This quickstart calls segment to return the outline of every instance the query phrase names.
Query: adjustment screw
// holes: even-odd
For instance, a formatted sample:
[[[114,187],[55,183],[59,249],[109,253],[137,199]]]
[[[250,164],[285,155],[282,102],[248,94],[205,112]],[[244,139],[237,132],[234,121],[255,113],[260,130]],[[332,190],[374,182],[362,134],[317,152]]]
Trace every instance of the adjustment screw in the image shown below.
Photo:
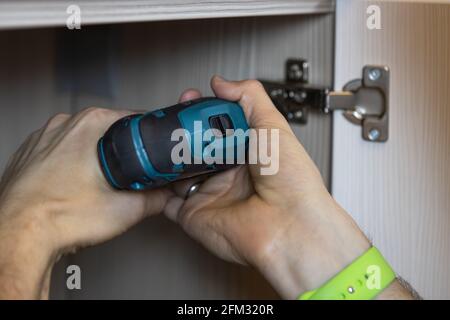
[[[275,89],[271,91],[270,94],[271,97],[274,98],[282,94],[282,90],[280,89]]]
[[[298,103],[303,103],[304,101],[307,97],[307,93],[303,91],[297,93],[295,93],[293,97],[294,101]]]
[[[378,69],[374,68],[370,70],[368,74],[369,78],[371,81],[375,81],[379,79],[381,76],[381,71]]]
[[[369,140],[374,141],[375,141],[379,138],[380,134],[380,131],[379,130],[374,128],[369,131],[368,136]]]
[[[297,119],[301,119],[303,116],[303,112],[301,111],[297,111],[294,113],[294,117]]]

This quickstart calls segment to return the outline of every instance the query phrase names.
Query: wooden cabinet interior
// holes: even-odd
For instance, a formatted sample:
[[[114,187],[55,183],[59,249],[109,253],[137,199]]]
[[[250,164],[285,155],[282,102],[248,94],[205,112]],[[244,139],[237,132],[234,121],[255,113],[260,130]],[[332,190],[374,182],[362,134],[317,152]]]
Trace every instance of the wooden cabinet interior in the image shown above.
[[[86,27],[79,31],[71,31],[61,28],[9,31],[0,31],[0,110],[0,169],[4,168],[9,157],[29,133],[43,125],[48,117],[59,112],[74,112],[89,106],[138,109],[147,110],[175,103],[181,91],[188,87],[199,88],[206,95],[210,95],[209,78],[216,73],[230,79],[259,78],[277,79],[283,77],[285,59],[289,57],[304,57],[311,63],[310,79],[313,83],[332,86],[334,20],[332,14],[318,14],[278,17],[236,18],[143,23]],[[276,297],[275,293],[257,273],[249,268],[229,264],[212,256],[163,217],[153,217],[137,226],[122,236],[102,245],[63,258],[55,270],[53,278],[51,296],[57,298],[266,298]],[[307,126],[294,126],[295,132],[321,171],[325,181],[329,184],[331,153],[330,139],[331,129],[330,117],[311,113]],[[65,288],[65,267],[69,264],[79,264],[82,271],[82,290],[68,292]]]

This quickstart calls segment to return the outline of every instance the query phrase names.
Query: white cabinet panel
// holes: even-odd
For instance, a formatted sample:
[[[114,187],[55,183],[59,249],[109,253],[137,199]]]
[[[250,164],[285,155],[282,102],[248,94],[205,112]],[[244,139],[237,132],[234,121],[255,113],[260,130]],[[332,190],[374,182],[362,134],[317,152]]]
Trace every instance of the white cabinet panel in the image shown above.
[[[67,8],[75,3],[80,9],[82,25],[104,23],[111,23],[189,19],[231,17],[304,14],[333,12],[334,8],[334,0],[250,0],[232,1],[210,0],[142,0],[138,1],[110,0],[97,1],[87,0],[70,1],[50,0],[41,1],[33,0],[25,1],[0,1],[0,28],[9,28],[47,26],[65,26],[68,17]]]
[[[361,68],[366,64],[379,64],[388,65],[391,71],[389,140],[385,143],[371,143],[361,139],[361,127],[350,124],[339,112],[334,115],[333,136],[332,191],[338,202],[345,207],[392,264],[396,271],[407,280],[426,298],[450,298],[450,276],[448,272],[450,263],[450,62],[450,5],[427,3],[338,1],[337,6],[335,85],[338,90],[349,80],[361,77]],[[366,29],[366,7],[373,4],[379,5],[381,10],[381,30]]]

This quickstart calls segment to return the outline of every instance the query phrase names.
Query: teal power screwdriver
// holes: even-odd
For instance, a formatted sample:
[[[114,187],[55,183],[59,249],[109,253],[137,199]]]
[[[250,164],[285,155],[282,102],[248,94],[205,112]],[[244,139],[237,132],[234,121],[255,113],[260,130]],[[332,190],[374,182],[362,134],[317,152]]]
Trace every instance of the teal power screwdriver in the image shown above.
[[[157,188],[165,185],[171,182],[199,175],[221,171],[236,166],[238,162],[239,150],[248,150],[248,126],[243,110],[238,103],[216,98],[200,98],[142,114],[134,114],[118,120],[108,129],[98,143],[98,156],[103,173],[110,185],[117,189],[132,190],[141,190]],[[174,141],[173,134],[177,129],[183,129],[183,138],[189,156],[183,155],[184,162],[173,161],[173,151],[181,141]],[[204,156],[207,149],[211,150],[211,142],[215,147],[212,156],[219,152],[223,160],[212,163],[204,160]],[[209,139],[203,140],[207,134]],[[208,135],[208,130],[214,133]]]

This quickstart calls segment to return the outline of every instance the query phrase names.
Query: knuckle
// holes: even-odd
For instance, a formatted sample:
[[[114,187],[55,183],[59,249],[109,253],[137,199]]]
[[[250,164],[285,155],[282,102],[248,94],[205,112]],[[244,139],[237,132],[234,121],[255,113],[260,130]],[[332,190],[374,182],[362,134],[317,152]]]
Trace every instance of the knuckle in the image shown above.
[[[112,112],[111,110],[103,108],[91,107],[89,107],[85,109],[80,113],[82,123],[89,123],[93,122],[102,121],[109,118],[109,116]]]
[[[62,121],[66,120],[71,115],[64,113],[57,113],[49,119],[48,123],[51,124],[56,124],[61,122]]]
[[[244,84],[247,90],[252,91],[260,91],[264,90],[264,88],[261,82],[257,80],[252,79],[250,80],[246,80]]]
[[[89,107],[84,110],[81,112],[85,115],[94,116],[101,116],[105,114],[107,110],[107,109],[95,107]]]
[[[90,107],[83,110],[76,118],[77,127],[83,128],[83,130],[86,128],[92,128],[96,129],[101,128],[105,128],[109,126],[119,119],[125,116],[125,113],[116,110],[103,108]]]

